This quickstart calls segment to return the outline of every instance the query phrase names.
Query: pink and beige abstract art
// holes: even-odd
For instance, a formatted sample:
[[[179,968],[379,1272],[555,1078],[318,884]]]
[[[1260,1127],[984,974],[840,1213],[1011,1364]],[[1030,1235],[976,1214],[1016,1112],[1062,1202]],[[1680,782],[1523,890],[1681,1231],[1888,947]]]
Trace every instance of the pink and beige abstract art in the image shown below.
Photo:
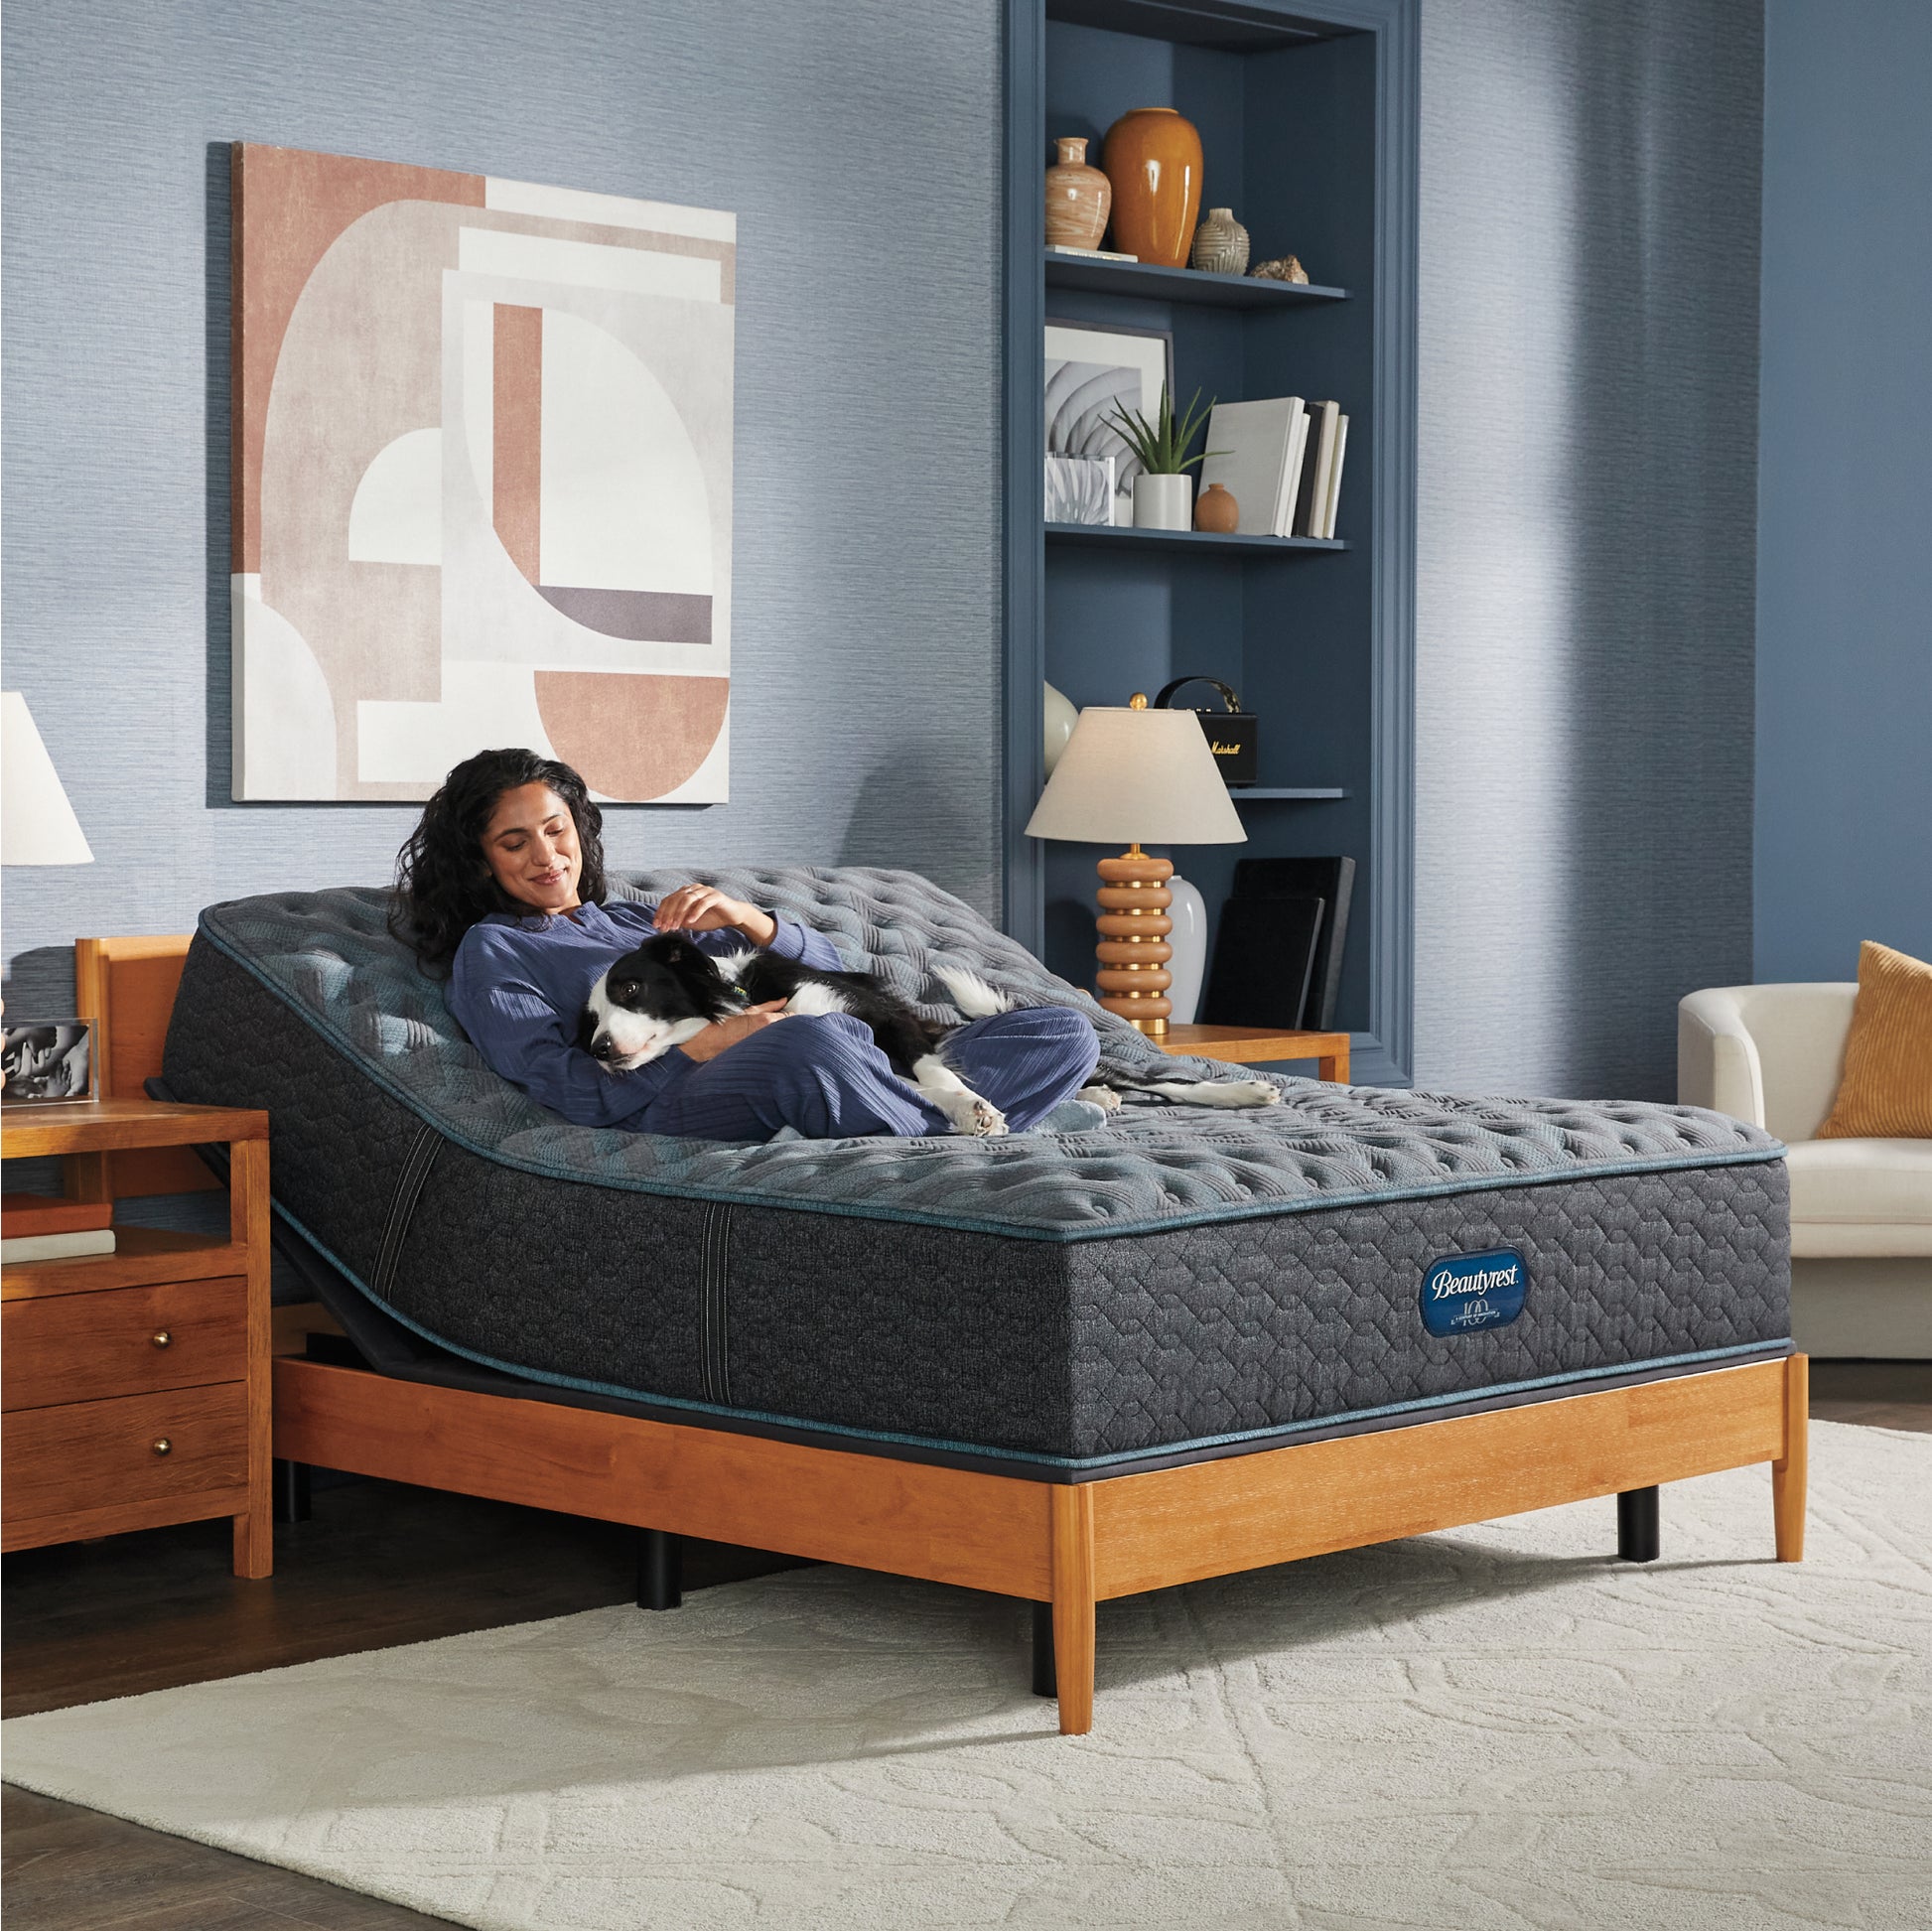
[[[525,745],[573,763],[605,800],[710,802],[727,798],[736,222],[733,214],[257,145],[235,147],[234,511],[234,796],[240,800],[411,800],[427,797],[453,763],[486,746]]]

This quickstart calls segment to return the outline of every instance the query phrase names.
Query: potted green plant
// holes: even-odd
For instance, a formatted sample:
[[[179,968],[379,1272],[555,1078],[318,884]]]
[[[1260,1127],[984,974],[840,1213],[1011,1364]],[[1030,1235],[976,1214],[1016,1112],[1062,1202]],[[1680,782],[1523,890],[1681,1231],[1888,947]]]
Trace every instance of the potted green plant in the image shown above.
[[[1117,403],[1110,422],[1138,459],[1142,471],[1133,479],[1133,519],[1135,527],[1179,530],[1191,529],[1193,479],[1186,473],[1209,456],[1223,453],[1204,450],[1189,455],[1189,448],[1206,427],[1215,399],[1201,406],[1198,389],[1184,414],[1176,421],[1171,392],[1164,386],[1159,406],[1153,418]]]

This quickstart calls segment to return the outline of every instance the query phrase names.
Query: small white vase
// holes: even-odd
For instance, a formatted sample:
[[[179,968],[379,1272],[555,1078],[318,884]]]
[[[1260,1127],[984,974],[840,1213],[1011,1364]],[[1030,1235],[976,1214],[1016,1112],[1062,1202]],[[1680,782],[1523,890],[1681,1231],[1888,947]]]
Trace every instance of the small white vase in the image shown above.
[[[1206,911],[1201,892],[1190,883],[1175,875],[1167,882],[1172,900],[1169,911],[1173,927],[1168,939],[1173,954],[1168,967],[1173,979],[1167,994],[1172,1004],[1171,1025],[1191,1025],[1196,1017],[1202,986],[1207,946]]]
[[[1157,475],[1142,473],[1133,480],[1133,510],[1135,527],[1186,531],[1192,527],[1193,480],[1189,475]]]

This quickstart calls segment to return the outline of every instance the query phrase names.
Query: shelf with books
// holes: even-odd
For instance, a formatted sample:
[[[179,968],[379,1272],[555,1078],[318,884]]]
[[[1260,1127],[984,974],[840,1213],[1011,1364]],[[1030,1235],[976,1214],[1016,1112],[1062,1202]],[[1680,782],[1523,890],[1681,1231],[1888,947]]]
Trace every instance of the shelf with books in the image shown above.
[[[1044,255],[1044,280],[1047,287],[1158,301],[1234,309],[1271,310],[1347,301],[1351,292],[1339,287],[1294,283],[1058,253],[1049,249]]]
[[[1048,542],[1111,548],[1206,554],[1217,553],[1249,556],[1288,555],[1345,551],[1349,546],[1344,540],[1214,533],[1102,525],[1048,523],[1043,526]]]
[[[1363,880],[1339,997],[1363,1079],[1406,1078],[1411,1005],[1411,889],[1417,0],[1017,0],[1007,11],[1006,245],[1004,253],[1006,915],[1008,929],[1076,982],[1086,978],[1094,947],[1091,852],[1024,835],[1044,780],[1039,708],[1042,683],[1077,706],[1117,705],[1192,672],[1222,680],[1256,718],[1275,772],[1320,772],[1327,785],[1268,784],[1233,793],[1246,841],[1172,854],[1214,917],[1241,858],[1354,857]],[[1085,137],[1096,165],[1122,115],[1171,107],[1201,137],[1201,210],[1228,207],[1250,233],[1253,260],[1295,253],[1317,279],[1305,285],[1046,251],[1042,182],[1062,138]],[[1201,442],[1214,459],[1191,473],[1235,497],[1241,528],[1229,534],[1049,522],[1041,434],[1059,454],[1115,454],[1080,420],[1114,399],[1149,415],[1162,390],[1221,413]],[[1058,515],[1080,480],[1053,473]]]

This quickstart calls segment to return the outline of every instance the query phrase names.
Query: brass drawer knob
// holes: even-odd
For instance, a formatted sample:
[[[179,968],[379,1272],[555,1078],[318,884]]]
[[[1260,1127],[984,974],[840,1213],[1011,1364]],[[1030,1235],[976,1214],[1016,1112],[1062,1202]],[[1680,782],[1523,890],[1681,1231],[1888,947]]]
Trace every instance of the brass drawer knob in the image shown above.
[[[173,1338],[171,1331],[165,1328],[155,1331],[151,1337],[151,1345],[159,1350],[164,1350],[171,1346]]]
[[[152,1451],[156,1456],[167,1456],[172,1450],[172,1441],[166,1437],[156,1438],[151,1446]]]

